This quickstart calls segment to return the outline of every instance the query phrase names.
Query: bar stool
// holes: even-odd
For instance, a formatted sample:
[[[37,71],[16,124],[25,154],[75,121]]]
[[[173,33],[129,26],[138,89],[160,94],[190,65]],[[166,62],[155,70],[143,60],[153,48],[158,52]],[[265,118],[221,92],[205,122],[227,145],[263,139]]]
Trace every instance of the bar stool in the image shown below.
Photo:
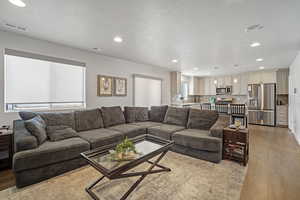
[[[241,119],[242,119],[243,125],[246,127],[248,127],[246,111],[246,108],[245,104],[230,104],[230,111],[231,119],[231,123],[234,123],[236,118]]]
[[[211,104],[209,103],[202,103],[201,106],[201,110],[211,110]]]
[[[226,114],[227,116],[228,112],[228,104],[222,103],[216,103],[215,106],[216,111],[220,114]]]

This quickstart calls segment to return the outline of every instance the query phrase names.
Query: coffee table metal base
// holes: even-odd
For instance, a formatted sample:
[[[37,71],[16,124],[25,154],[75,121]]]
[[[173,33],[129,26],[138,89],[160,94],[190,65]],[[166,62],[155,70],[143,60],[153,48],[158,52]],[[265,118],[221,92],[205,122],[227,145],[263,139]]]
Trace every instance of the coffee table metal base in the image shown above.
[[[162,152],[158,158],[153,162],[148,160],[147,162],[152,165],[146,170],[148,171],[136,172],[121,174],[114,175],[114,176],[109,178],[110,180],[117,179],[132,177],[137,176],[141,176],[129,189],[121,198],[120,200],[125,200],[131,193],[143,180],[147,175],[152,174],[171,171],[171,169],[158,164],[160,160],[164,157],[167,152],[167,151],[163,152]],[[86,189],[87,193],[95,200],[100,200],[97,196],[92,190],[100,181],[104,179],[105,176],[102,176],[93,183],[88,187]],[[161,169],[153,170],[153,169],[155,166],[159,168]]]

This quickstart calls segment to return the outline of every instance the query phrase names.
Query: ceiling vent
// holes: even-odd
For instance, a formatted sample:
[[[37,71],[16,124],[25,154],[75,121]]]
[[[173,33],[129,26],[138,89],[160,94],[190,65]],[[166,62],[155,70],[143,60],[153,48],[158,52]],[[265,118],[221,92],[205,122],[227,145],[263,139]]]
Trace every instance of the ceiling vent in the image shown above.
[[[20,31],[24,32],[28,29],[26,27],[17,25],[12,23],[4,22],[3,23],[4,28],[11,30]]]
[[[245,32],[255,31],[256,30],[260,30],[264,28],[265,27],[260,24],[256,24],[254,25],[248,26],[245,30]]]

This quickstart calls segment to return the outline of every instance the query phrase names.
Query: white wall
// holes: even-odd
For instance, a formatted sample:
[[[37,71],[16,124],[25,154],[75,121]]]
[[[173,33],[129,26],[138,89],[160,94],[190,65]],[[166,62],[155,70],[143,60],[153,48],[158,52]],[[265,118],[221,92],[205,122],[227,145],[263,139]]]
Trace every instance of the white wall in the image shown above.
[[[139,64],[120,59],[104,56],[91,52],[81,50],[60,45],[15,34],[2,31],[0,31],[0,107],[0,125],[11,124],[12,120],[17,119],[18,117],[17,113],[4,113],[4,49],[7,48],[24,51],[50,56],[74,60],[86,63],[87,67],[86,72],[86,100],[88,108],[93,108],[103,106],[119,105],[124,106],[133,104],[133,78],[132,74],[139,74],[156,77],[163,79],[162,96],[163,104],[170,104],[170,75],[168,70],[166,69],[144,64]],[[128,79],[128,95],[125,97],[97,97],[97,74],[109,75],[114,76],[124,77]]]
[[[290,73],[289,82],[290,86],[288,87],[290,88],[289,95],[289,126],[290,130],[294,133],[297,140],[300,145],[300,96],[300,52],[290,67],[290,70],[289,75]],[[294,93],[294,88],[296,88],[296,93]]]

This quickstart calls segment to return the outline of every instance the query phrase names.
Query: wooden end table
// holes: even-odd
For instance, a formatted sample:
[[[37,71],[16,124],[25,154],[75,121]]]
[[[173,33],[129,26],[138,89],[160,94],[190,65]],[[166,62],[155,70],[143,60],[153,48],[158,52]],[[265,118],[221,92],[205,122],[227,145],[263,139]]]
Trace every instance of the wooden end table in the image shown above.
[[[223,159],[226,159],[235,161],[240,163],[246,166],[249,158],[249,130],[247,129],[232,129],[227,127],[223,129]]]
[[[12,166],[13,148],[13,132],[12,130],[0,129],[0,169],[11,168]]]

